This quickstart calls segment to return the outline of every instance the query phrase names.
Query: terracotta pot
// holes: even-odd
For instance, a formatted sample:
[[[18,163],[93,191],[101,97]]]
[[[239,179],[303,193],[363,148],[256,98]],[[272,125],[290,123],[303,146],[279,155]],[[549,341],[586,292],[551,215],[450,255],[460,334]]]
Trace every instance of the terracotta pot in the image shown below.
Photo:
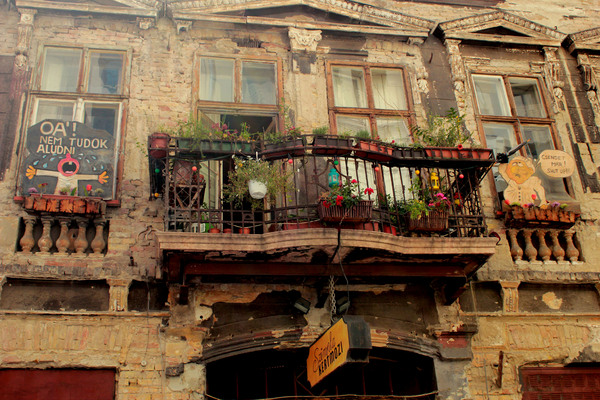
[[[209,233],[220,233],[220,229],[218,228],[210,228],[209,231]]]
[[[223,233],[232,233],[232,229],[230,228],[224,228],[223,231]]]
[[[379,223],[377,222],[369,222],[365,223],[359,223],[355,224],[355,229],[359,230],[374,231],[378,232],[379,230]]]
[[[155,132],[150,137],[149,145],[150,149],[149,154],[154,158],[160,159],[166,157],[166,155],[169,143],[170,137],[167,133]]]
[[[384,144],[384,143],[368,141],[361,141],[354,147],[361,150],[355,150],[355,155],[360,158],[379,161],[384,162],[391,161],[393,153],[393,148]]]
[[[395,226],[387,225],[383,225],[383,232],[391,234],[395,236],[397,235],[397,229]]]
[[[308,221],[305,222],[288,222],[283,224],[282,227],[283,230],[310,229],[313,228],[322,228],[323,226],[321,222],[319,221],[306,222]]]
[[[238,233],[243,234],[249,234],[251,233],[251,229],[248,227],[242,227],[244,228],[239,228]]]

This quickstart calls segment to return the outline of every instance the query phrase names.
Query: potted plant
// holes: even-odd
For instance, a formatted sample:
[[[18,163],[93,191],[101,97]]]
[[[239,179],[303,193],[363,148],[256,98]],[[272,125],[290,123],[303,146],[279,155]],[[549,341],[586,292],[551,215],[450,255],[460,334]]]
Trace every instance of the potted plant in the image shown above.
[[[321,220],[327,222],[365,222],[371,220],[373,200],[364,200],[364,195],[369,195],[373,193],[373,189],[368,187],[360,192],[357,179],[347,179],[341,182],[337,186],[333,186],[329,191],[322,194],[317,205],[317,210]]]
[[[156,159],[160,159],[166,157],[167,150],[169,145],[170,137],[169,133],[161,132],[154,132],[149,138],[149,152],[150,156]]]
[[[473,145],[472,134],[464,127],[464,116],[459,115],[457,110],[451,107],[445,116],[429,115],[427,121],[427,128],[422,128],[415,125],[411,126],[411,131],[417,145],[424,146],[428,157],[443,158],[490,159],[491,149],[487,149],[465,148],[465,144]]]
[[[274,198],[277,194],[286,192],[290,184],[290,178],[293,171],[285,171],[283,167],[277,164],[273,164],[261,159],[254,159],[250,158],[245,160],[239,159],[235,159],[235,169],[229,172],[229,183],[225,185],[223,192],[225,201],[241,207],[244,201],[249,201],[253,210],[262,208],[264,204],[263,198]],[[258,191],[249,187],[252,181],[261,182],[264,186],[260,192],[264,192],[261,198]]]
[[[312,130],[313,135],[314,135],[312,152],[315,154],[343,156],[349,155],[353,151],[352,144],[352,139],[345,133],[341,133],[338,135],[329,135],[329,126],[323,126]]]

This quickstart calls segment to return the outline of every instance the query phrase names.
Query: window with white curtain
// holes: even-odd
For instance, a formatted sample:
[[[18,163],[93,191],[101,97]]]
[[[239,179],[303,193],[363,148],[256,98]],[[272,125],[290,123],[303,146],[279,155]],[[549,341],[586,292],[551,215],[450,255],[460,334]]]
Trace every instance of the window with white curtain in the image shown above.
[[[333,112],[332,131],[339,134],[346,133],[351,135],[361,131],[366,131],[374,138],[378,137],[383,140],[407,144],[411,142],[409,127],[412,110],[408,95],[406,77],[403,69],[386,65],[370,64],[346,64],[328,63],[329,107]]]
[[[553,119],[549,118],[547,108],[542,97],[541,86],[537,78],[493,75],[473,74],[472,78],[477,108],[477,115],[484,133],[487,146],[491,148],[497,153],[506,153],[524,141],[529,140],[528,144],[515,154],[533,158],[536,161],[543,150],[557,149],[553,133]],[[565,187],[563,178],[550,178],[538,170],[535,174],[542,180],[546,193],[546,197],[552,200],[570,200]],[[500,194],[508,186],[495,168],[494,175],[496,182],[496,188]]]
[[[240,130],[242,123],[248,125],[252,132],[263,132],[276,129],[276,122],[279,111],[278,101],[282,92],[278,80],[279,63],[277,59],[250,58],[239,56],[208,57],[202,56],[198,58],[198,75],[197,111],[198,117],[210,123],[225,123],[230,129]]]

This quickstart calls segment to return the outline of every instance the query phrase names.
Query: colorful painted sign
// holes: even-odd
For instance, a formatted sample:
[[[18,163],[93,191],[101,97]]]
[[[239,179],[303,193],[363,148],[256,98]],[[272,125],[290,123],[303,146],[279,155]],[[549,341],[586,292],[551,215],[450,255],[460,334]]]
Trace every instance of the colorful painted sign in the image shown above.
[[[26,155],[21,166],[21,177],[20,184],[24,195],[29,193],[64,194],[83,196],[87,195],[101,197],[107,199],[113,198],[114,176],[115,141],[113,136],[106,131],[93,129],[82,123],[74,121],[45,120],[27,128]]]
[[[309,349],[309,355],[307,359],[307,377],[312,387],[335,370],[346,363],[349,347],[349,341],[348,326],[344,320],[340,319],[325,332],[321,336]]]

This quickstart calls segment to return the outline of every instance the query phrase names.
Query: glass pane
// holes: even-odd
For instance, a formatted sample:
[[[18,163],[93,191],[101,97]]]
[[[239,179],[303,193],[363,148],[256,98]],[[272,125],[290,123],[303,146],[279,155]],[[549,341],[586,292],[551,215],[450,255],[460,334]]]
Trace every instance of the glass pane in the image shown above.
[[[242,102],[253,104],[276,104],[276,86],[275,65],[271,64],[250,62],[243,62],[242,69]]]
[[[201,58],[200,75],[200,81],[199,96],[200,100],[218,101],[225,102],[234,102],[233,88],[234,76],[234,60],[213,59]]]
[[[95,103],[85,103],[85,114],[84,123],[89,126],[95,129],[105,130],[114,136],[117,131],[118,114],[119,106],[118,104]]]
[[[46,119],[59,119],[65,121],[70,121],[74,119],[73,116],[75,102],[71,101],[64,101],[44,100],[40,100],[38,103],[36,116],[35,117],[35,123],[39,122]]]
[[[513,125],[509,124],[503,124],[489,123],[483,125],[485,135],[487,144],[487,147],[493,149],[495,154],[502,153],[506,153],[517,146],[517,142],[514,130]],[[492,169],[498,193],[503,192],[508,187],[508,183],[506,181],[500,174],[497,166]],[[517,151],[516,155],[520,155]]]
[[[81,50],[76,49],[56,48],[47,48],[46,50],[41,83],[41,90],[52,91],[77,92],[78,81],[81,59]]]
[[[526,148],[526,152],[536,159],[539,157],[540,153],[546,150],[555,149],[549,126],[522,126],[522,133],[524,140],[531,140]]]
[[[510,83],[516,105],[517,115],[525,117],[546,117],[546,113],[542,104],[536,80],[517,78],[510,78]]]
[[[110,53],[92,52],[90,55],[90,68],[88,86],[88,92],[92,93],[111,94],[120,94],[122,91],[122,83],[124,56],[122,53]]]
[[[337,115],[337,131],[338,135],[343,134],[347,134],[353,136],[360,131],[366,131],[370,133],[370,128],[369,119],[366,117],[356,117]]]
[[[511,116],[505,88],[501,77],[475,75],[473,78],[475,88],[477,103],[479,107],[479,110],[482,115]]]
[[[392,139],[396,145],[408,146],[412,142],[407,124],[405,120],[397,118],[384,118],[380,117],[376,119],[377,125],[377,133],[381,140],[387,142],[391,143]]]
[[[335,106],[344,107],[367,108],[366,92],[364,78],[364,72],[362,68],[342,67],[333,67],[332,69]]]
[[[376,109],[384,109],[405,110],[407,109],[407,105],[403,75],[401,70],[393,69],[377,69],[373,68],[371,71],[371,76],[373,91],[374,105]]]

